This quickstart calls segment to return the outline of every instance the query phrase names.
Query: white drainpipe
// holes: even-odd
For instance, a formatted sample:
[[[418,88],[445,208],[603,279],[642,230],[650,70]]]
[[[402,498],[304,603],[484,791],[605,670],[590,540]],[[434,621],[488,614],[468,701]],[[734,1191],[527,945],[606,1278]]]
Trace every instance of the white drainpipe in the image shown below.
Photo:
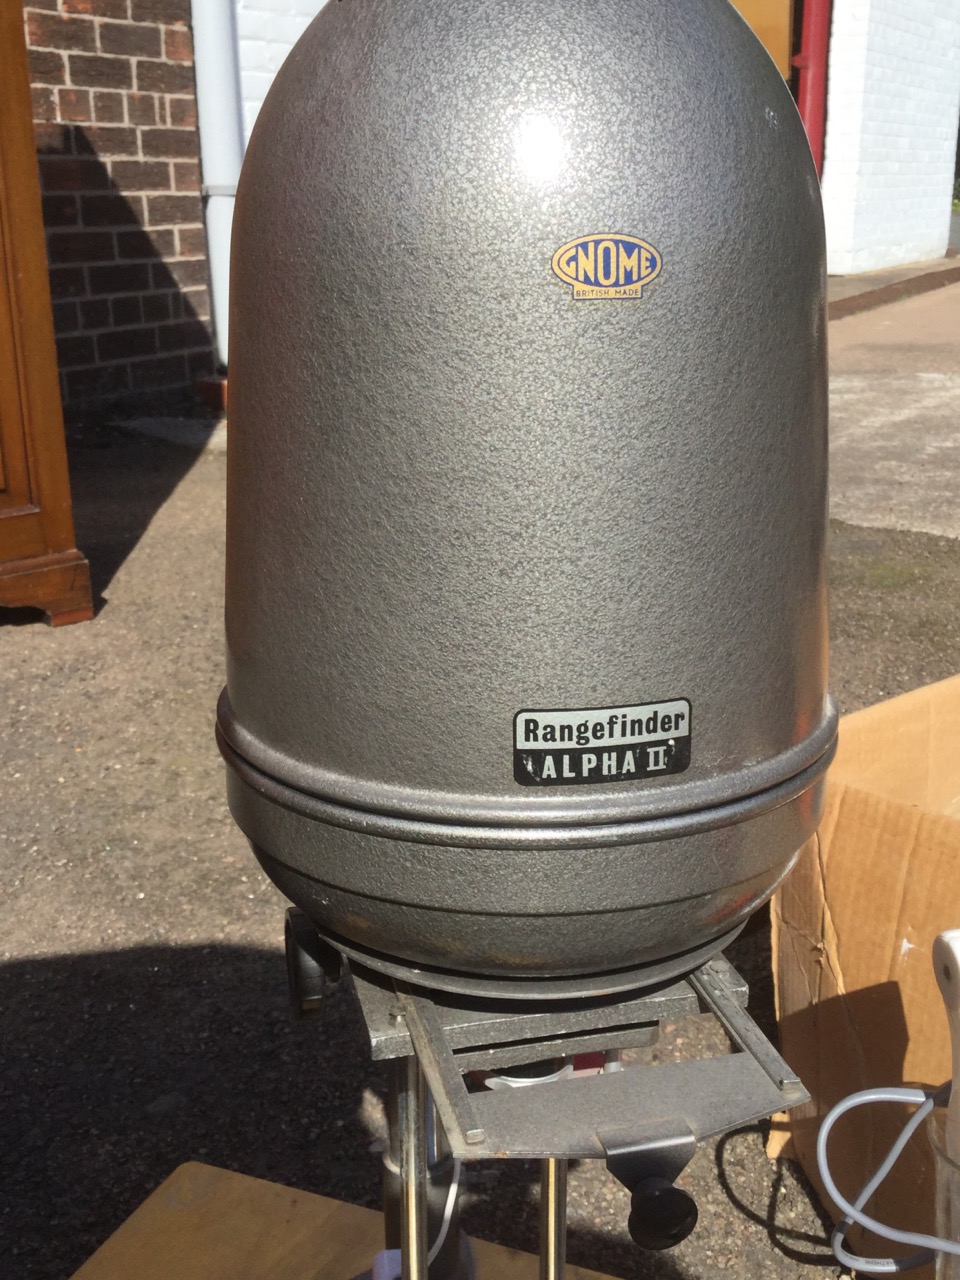
[[[214,324],[219,361],[227,365],[230,240],[235,198],[244,149],[238,46],[234,0],[192,0],[192,13],[202,178]]]

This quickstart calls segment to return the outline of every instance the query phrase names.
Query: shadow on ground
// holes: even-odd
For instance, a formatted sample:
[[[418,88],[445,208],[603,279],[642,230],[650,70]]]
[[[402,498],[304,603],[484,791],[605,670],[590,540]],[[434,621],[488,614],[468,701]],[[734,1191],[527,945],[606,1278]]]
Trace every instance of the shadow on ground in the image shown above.
[[[338,992],[318,1023],[297,1025],[288,1011],[283,955],[242,947],[148,947],[108,953],[67,956],[12,963],[0,968],[1,1054],[0,1109],[2,1113],[0,1274],[61,1279],[70,1274],[164,1177],[187,1158],[336,1196],[346,1184],[363,1188],[362,1201],[377,1204],[377,1159],[368,1153],[370,1139],[358,1116],[364,1084],[379,1087],[349,998]],[[333,1061],[324,1051],[325,1030],[339,1048]]]
[[[104,594],[120,567],[140,541],[146,529],[202,453],[202,444],[176,445],[161,443],[113,425],[103,425],[97,418],[74,423],[68,429],[67,441],[77,545],[89,560],[96,612],[104,606]],[[198,418],[198,424],[207,425],[212,434],[214,419]]]
[[[231,946],[157,947],[17,961],[0,968],[0,1124],[5,1137],[0,1152],[0,1274],[42,1280],[64,1280],[177,1164],[193,1159],[375,1207],[379,1205],[379,1164],[371,1146],[371,1099],[386,1087],[382,1072],[370,1060],[362,1029],[347,990],[337,990],[317,1021],[297,1024],[289,1013],[282,954]],[[469,1167],[465,1224],[469,1230],[533,1252],[537,1247],[537,1209],[531,1190],[537,1167],[524,1162]],[[667,1255],[643,1254],[623,1241],[575,1225],[569,1233],[569,1260],[620,1276],[682,1280],[688,1273]],[[789,1255],[792,1244],[770,1231],[771,1241]],[[724,1181],[723,1149],[717,1166]]]
[[[317,1023],[297,1024],[288,1010],[283,956],[244,947],[158,947],[17,962],[0,968],[1,1051],[0,1116],[4,1140],[0,1154],[1,1219],[0,1274],[49,1280],[70,1275],[174,1167],[191,1158],[342,1199],[347,1185],[358,1202],[379,1207],[379,1157],[370,1152],[371,1132],[362,1114],[364,1089],[381,1094],[386,1082],[372,1062],[348,992],[335,992]],[[515,1200],[507,1243],[534,1250],[537,1243],[537,1209],[526,1194],[535,1175],[533,1166],[518,1161],[494,1190],[499,1200]],[[683,1275],[667,1258],[652,1259],[638,1271],[635,1251],[628,1257],[600,1233],[571,1233],[570,1260],[619,1262],[619,1273],[677,1280]],[[470,1198],[483,1221],[483,1177],[472,1181]],[[330,1060],[326,1040],[339,1046],[337,1058]]]
[[[174,412],[191,427],[188,443],[168,444],[124,428],[120,418],[106,422],[95,416],[68,423],[66,437],[77,546],[89,561],[95,614],[106,605],[105,593],[122,565],[134,550],[155,517],[202,454],[204,436],[212,435],[217,421],[191,405],[182,405]],[[31,608],[0,608],[0,626],[28,625],[43,620],[43,610]]]

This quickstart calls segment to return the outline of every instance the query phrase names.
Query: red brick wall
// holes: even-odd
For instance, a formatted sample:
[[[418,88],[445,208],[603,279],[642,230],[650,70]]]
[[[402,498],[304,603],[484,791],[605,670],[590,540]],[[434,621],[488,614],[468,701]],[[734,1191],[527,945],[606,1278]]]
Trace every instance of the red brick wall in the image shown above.
[[[200,193],[200,173],[189,0],[29,0],[25,12],[36,133],[63,396],[67,408],[118,400],[149,403],[163,393],[182,393],[214,366],[205,240]]]

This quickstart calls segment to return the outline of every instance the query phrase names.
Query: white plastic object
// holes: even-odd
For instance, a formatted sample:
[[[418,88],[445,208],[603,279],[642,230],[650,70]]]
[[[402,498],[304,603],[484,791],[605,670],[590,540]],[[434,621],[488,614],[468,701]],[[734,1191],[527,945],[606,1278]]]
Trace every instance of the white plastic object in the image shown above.
[[[933,946],[933,962],[936,979],[944,1002],[951,1039],[952,1057],[952,1089],[947,1111],[945,1135],[946,1154],[955,1162],[960,1163],[960,928],[941,933],[935,940]]]

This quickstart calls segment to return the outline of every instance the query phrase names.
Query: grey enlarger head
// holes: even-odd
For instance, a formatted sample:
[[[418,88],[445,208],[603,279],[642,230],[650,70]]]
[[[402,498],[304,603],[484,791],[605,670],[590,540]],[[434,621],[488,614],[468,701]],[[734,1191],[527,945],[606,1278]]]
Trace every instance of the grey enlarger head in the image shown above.
[[[504,981],[630,972],[642,982],[691,969],[725,942],[778,884],[815,828],[837,720],[826,690],[826,397],[823,232],[817,178],[797,112],[778,71],[733,9],[717,0],[430,0],[351,0],[326,5],[282,67],[255,127],[243,171],[233,232],[227,582],[228,685],[218,712],[232,811],[271,878],[326,934],[374,963],[400,963],[435,976],[483,975]]]

